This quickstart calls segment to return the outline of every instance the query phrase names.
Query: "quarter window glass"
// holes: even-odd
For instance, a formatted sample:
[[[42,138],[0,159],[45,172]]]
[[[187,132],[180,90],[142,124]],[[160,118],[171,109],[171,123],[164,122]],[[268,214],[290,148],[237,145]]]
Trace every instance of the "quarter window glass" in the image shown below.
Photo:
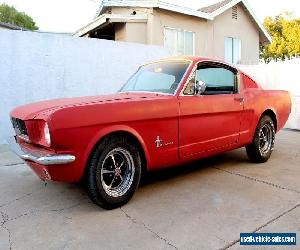
[[[186,86],[186,88],[184,90],[183,94],[186,95],[193,95],[193,87],[195,83],[195,79],[196,73],[195,70],[190,76],[188,79]]]

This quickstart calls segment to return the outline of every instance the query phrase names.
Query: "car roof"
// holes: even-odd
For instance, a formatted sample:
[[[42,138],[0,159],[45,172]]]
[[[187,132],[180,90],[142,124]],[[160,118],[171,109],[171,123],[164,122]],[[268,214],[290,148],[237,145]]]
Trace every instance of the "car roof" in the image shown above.
[[[198,62],[204,61],[207,62],[214,62],[219,63],[230,66],[230,67],[235,69],[239,71],[240,71],[237,67],[231,64],[225,62],[221,60],[213,58],[202,57],[196,56],[189,56],[185,55],[187,56],[177,56],[165,57],[157,60],[151,61],[145,64],[143,65],[145,65],[157,62],[161,62],[172,61],[181,60],[192,61],[193,63]]]

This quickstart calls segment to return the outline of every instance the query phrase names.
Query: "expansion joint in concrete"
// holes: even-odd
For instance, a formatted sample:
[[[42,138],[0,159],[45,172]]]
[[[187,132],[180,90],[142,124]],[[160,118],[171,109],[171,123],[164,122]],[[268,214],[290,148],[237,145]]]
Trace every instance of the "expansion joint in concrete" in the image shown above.
[[[135,224],[138,224],[143,226],[143,227],[157,238],[163,241],[168,245],[174,248],[175,249],[179,249],[176,246],[171,243],[165,238],[161,236],[150,228],[150,227],[145,224],[145,223],[138,221],[127,213],[121,206],[120,209],[123,212],[127,218]]]
[[[286,215],[296,209],[300,207],[300,203],[285,211],[279,215],[273,218],[264,224],[252,231],[251,233],[256,233],[262,229],[276,221],[282,217]],[[233,246],[240,242],[240,239],[237,239],[220,249],[221,250],[225,250],[229,249]]]
[[[300,192],[296,190],[281,186],[277,184],[272,183],[267,181],[262,180],[252,177],[248,176],[238,173],[237,173],[227,170],[217,167],[215,167],[215,166],[211,168],[213,168],[227,173],[233,175],[237,176],[253,181],[264,184],[280,189],[292,192],[299,194],[300,194]]]

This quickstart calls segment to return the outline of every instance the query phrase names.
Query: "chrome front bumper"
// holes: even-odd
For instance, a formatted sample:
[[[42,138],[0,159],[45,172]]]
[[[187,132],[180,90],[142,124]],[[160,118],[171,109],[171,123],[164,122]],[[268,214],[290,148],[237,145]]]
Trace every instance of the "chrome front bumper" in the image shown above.
[[[12,151],[22,159],[27,161],[31,161],[37,163],[41,165],[46,165],[44,166],[53,165],[66,164],[71,163],[75,161],[75,156],[66,154],[54,154],[39,150],[33,150],[22,148],[16,141],[15,137],[12,137],[7,140],[10,148],[11,150]]]

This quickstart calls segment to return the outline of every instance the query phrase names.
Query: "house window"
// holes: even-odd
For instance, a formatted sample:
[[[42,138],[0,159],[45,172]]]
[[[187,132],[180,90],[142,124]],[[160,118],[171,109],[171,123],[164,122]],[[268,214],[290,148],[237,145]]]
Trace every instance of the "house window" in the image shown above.
[[[169,50],[170,54],[175,55],[194,55],[195,51],[195,33],[193,32],[178,29],[170,28],[165,27],[164,32],[164,46]]]
[[[226,37],[225,40],[225,53],[224,57],[226,62],[234,64],[240,64],[241,62],[241,40],[236,38]]]

